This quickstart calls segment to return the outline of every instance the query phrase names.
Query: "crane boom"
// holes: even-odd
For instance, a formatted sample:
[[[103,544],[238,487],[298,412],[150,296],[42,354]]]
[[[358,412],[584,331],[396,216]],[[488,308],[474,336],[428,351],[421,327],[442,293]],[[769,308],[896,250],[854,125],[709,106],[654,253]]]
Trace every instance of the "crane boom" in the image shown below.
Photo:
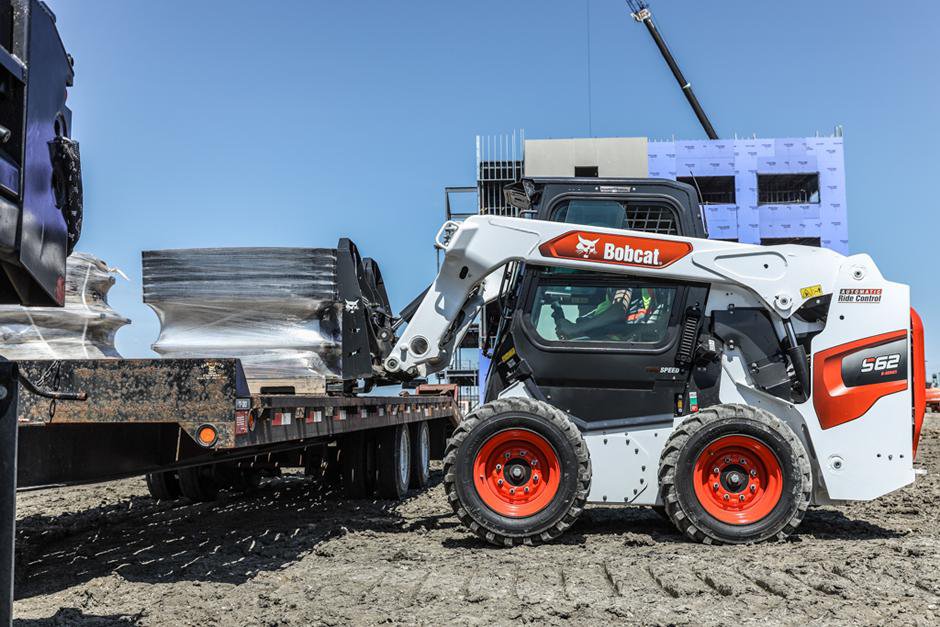
[[[709,138],[713,140],[718,139],[718,135],[699,102],[690,84],[684,76],[675,59],[653,21],[649,5],[643,0],[626,0],[635,20],[644,24],[649,32],[660,52],[674,76],[697,118]]]

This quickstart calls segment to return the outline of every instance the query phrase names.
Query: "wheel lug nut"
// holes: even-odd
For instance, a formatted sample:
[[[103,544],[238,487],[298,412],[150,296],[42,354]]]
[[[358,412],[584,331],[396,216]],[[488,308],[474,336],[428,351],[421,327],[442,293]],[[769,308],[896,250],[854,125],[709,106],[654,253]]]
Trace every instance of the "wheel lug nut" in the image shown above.
[[[497,471],[498,471],[502,469],[502,465],[497,463],[495,467]]]
[[[504,482],[502,481],[504,480],[500,479],[497,482],[498,486],[502,486]]]
[[[536,459],[532,459],[530,463],[531,466],[534,467],[538,465],[538,460]]]
[[[724,459],[724,463],[726,464],[730,464],[731,462],[731,458],[729,457],[725,457]]]
[[[716,467],[713,468],[713,474],[719,474],[720,472],[720,468],[716,466]]]
[[[746,464],[746,459],[742,457],[742,458],[739,459],[739,463],[743,465]]]
[[[723,497],[724,500],[729,500],[730,498],[729,494],[725,493]]]
[[[527,451],[523,450],[520,450],[519,455],[523,457],[527,455]]]
[[[538,483],[539,479],[539,477],[538,475],[534,475],[533,478],[533,483]]]
[[[755,493],[756,491],[756,486],[752,484],[750,487],[750,492]]]
[[[745,496],[742,494],[740,495],[739,496],[739,501],[743,501],[745,500]]]
[[[524,490],[525,493],[529,493],[530,490],[529,487],[525,487]]]
[[[713,489],[717,491],[718,490],[720,486],[719,483],[715,482],[714,484],[713,482]]]
[[[758,474],[757,473],[756,469],[751,469],[750,471],[750,475],[753,477],[754,477]]]
[[[503,454],[505,459],[509,459],[510,458],[510,454],[511,453],[507,452]]]
[[[510,494],[515,494],[515,488],[510,488]]]

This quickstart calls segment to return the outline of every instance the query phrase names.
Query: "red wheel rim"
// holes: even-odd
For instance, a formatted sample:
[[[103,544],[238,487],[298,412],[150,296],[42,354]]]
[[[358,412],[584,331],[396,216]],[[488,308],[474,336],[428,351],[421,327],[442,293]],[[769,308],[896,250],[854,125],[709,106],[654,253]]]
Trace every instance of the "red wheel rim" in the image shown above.
[[[560,461],[555,451],[545,438],[531,431],[523,429],[510,429],[491,436],[481,447],[474,460],[474,481],[477,492],[485,504],[496,513],[506,517],[519,518],[534,515],[547,507],[558,491],[560,476]]]
[[[722,522],[735,525],[745,525],[758,522],[770,514],[781,498],[783,490],[783,472],[777,456],[765,444],[754,438],[741,435],[732,435],[718,438],[707,446],[696,459],[693,477],[695,494],[702,507],[712,516]]]

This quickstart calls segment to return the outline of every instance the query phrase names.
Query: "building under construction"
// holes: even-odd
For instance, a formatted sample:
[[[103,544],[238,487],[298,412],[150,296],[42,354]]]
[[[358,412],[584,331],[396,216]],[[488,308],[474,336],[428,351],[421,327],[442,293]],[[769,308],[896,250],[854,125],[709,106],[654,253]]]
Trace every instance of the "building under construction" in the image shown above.
[[[631,178],[665,178],[687,182],[698,189],[705,213],[710,238],[768,245],[790,243],[823,246],[844,254],[848,253],[848,240],[843,143],[841,128],[832,135],[794,138],[750,138],[690,140],[652,140],[638,138],[525,139],[521,133],[477,137],[476,187],[457,188],[476,195],[478,213],[509,215],[512,211],[503,198],[502,187],[525,176]]]

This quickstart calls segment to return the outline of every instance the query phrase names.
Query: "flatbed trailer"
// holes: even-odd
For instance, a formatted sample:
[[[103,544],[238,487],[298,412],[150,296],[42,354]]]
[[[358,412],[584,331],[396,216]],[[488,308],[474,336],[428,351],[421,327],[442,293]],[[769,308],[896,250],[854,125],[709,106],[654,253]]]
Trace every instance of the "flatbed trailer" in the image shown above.
[[[442,457],[446,439],[460,418],[454,393],[387,396],[320,395],[251,393],[239,359],[92,359],[0,362],[0,626],[11,622],[15,496],[17,490],[106,481],[146,474],[149,493],[157,499],[187,498],[205,501],[214,499],[220,489],[249,490],[265,475],[278,474],[283,468],[300,467],[319,480],[343,488],[348,496],[369,497],[374,491],[387,498],[400,498],[408,489],[427,486],[429,460]]]
[[[310,466],[310,456],[354,434],[373,434],[390,427],[428,423],[430,458],[440,457],[448,430],[460,419],[454,395],[353,396],[349,395],[251,394],[238,359],[102,359],[98,360],[19,361],[19,369],[33,385],[19,384],[17,418],[19,430],[17,480],[19,489],[103,481],[139,475],[238,461],[257,466]],[[34,390],[81,393],[86,400],[50,399]],[[368,441],[356,440],[356,447],[366,446]]]

